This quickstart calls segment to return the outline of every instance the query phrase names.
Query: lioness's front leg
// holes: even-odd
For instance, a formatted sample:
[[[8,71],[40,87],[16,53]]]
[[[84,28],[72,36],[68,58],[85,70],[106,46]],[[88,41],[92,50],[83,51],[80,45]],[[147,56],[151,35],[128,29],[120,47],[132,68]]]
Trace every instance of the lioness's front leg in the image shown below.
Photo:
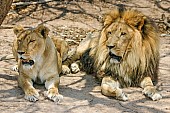
[[[142,80],[141,85],[141,87],[144,88],[143,93],[144,94],[153,100],[158,100],[162,98],[161,93],[160,95],[154,86],[150,77],[146,77]]]
[[[22,74],[20,75],[19,75],[18,79],[18,83],[19,85],[23,90],[25,94],[24,98],[27,100],[34,102],[38,100],[39,94],[33,86],[33,83],[31,79],[27,76],[23,74]]]
[[[116,99],[123,100],[124,101],[128,100],[128,98],[125,93],[123,93],[122,89],[119,88],[119,82],[114,80],[112,77],[108,76],[107,76],[103,78],[102,81],[101,86],[101,90],[103,95],[108,96],[116,97]]]
[[[51,100],[55,102],[57,99],[59,103],[63,98],[63,96],[59,94],[58,90],[59,84],[59,75],[56,75],[58,76],[48,78],[45,83],[46,90],[47,88],[48,90],[45,95]]]

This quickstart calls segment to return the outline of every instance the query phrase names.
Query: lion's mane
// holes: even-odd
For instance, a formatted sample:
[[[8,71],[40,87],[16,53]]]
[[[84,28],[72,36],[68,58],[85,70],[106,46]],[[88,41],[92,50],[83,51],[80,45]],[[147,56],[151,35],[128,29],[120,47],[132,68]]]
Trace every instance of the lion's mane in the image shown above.
[[[89,48],[82,56],[81,61],[83,65],[83,67],[87,72],[91,73],[93,72],[104,71],[105,75],[112,75],[113,78],[119,81],[119,82],[122,87],[133,86],[139,86],[139,84],[143,78],[147,76],[151,77],[156,84],[157,80],[159,59],[159,40],[155,26],[151,20],[140,12],[139,11],[128,9],[130,10],[123,10],[115,9],[117,10],[113,10],[105,16],[104,21],[104,25],[100,34],[100,36],[96,42],[94,48]],[[133,31],[135,35],[131,39],[130,45],[126,48],[124,57],[122,62],[118,64],[112,64],[109,62],[107,49],[106,45],[107,37],[105,30],[114,22],[119,18],[121,18],[125,23],[126,24],[130,26],[134,29]]]

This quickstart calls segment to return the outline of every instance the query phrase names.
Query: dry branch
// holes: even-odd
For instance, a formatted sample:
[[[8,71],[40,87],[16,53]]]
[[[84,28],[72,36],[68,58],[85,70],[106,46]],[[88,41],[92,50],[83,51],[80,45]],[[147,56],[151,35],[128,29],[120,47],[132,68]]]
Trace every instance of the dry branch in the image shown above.
[[[5,60],[14,59],[13,55],[7,55],[2,57],[1,56],[0,61]]]
[[[11,3],[12,5],[12,0],[0,0],[0,25],[1,25],[7,14],[10,9]]]
[[[158,20],[155,20],[156,23],[163,23],[168,27],[170,28],[170,21],[169,17],[165,17],[165,14],[162,14],[162,18]]]
[[[170,29],[170,21],[169,17],[166,17],[165,14],[162,14],[162,19],[165,25],[169,27]]]
[[[2,25],[1,24],[0,29],[13,29],[15,25]],[[24,28],[31,28],[31,26],[25,26],[23,25]]]
[[[43,0],[43,1],[29,2],[22,2],[12,3],[12,6],[17,6],[24,5],[28,5],[41,4],[51,2],[54,0]]]

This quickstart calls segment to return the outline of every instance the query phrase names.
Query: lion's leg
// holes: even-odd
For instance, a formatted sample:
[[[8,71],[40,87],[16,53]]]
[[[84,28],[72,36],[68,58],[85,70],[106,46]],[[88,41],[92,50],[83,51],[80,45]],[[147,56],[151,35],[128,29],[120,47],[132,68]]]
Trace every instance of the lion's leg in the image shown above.
[[[128,100],[128,97],[123,93],[122,89],[119,88],[119,82],[114,80],[112,77],[107,77],[109,76],[105,77],[103,79],[102,78],[101,89],[103,95],[108,96],[116,97],[116,99],[123,100],[124,101]]]
[[[140,85],[141,85],[141,86],[144,90],[143,89],[143,94],[144,94],[153,100],[158,100],[162,98],[161,93],[160,95],[154,86],[150,77],[145,77],[142,81]]]
[[[71,67],[71,72],[74,73],[78,73],[80,70],[81,65],[80,60],[77,61],[71,64],[70,69]]]
[[[31,79],[22,75],[19,75],[18,79],[18,83],[21,88],[22,88],[25,94],[24,98],[27,100],[34,102],[38,100],[39,94],[33,86],[33,83]]]
[[[74,62],[70,65],[70,69],[68,66],[69,65],[62,65],[62,74],[67,74],[71,72],[74,73],[74,74],[79,72],[80,70],[81,65],[80,67],[80,61],[79,60],[75,62]]]
[[[81,42],[79,46],[71,51],[69,53],[68,51],[68,56],[66,60],[64,62],[63,60],[62,73],[64,74],[71,73],[69,72],[76,73],[80,71],[80,69],[81,65],[80,67],[80,61],[79,61],[83,53],[85,53],[89,48],[89,46],[92,40],[90,39],[92,38],[89,38]],[[70,65],[70,69],[69,67]]]
[[[66,61],[63,62],[62,69],[62,74],[67,74],[71,72],[74,73],[76,73],[80,71],[80,67],[79,69],[80,65],[79,57],[81,56],[78,55],[74,55],[70,58],[67,58]],[[70,69],[69,67],[70,65]]]
[[[57,100],[59,103],[63,98],[63,96],[59,94],[58,90],[59,84],[59,75],[56,76],[58,77],[50,77],[50,78],[46,80],[45,85],[46,89],[49,90],[45,93],[45,97],[46,96],[51,100],[55,102]]]

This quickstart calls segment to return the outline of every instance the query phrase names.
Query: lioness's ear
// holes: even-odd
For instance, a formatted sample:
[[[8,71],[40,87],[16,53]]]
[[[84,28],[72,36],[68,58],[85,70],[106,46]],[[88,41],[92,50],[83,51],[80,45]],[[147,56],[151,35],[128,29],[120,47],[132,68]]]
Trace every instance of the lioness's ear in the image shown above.
[[[14,27],[13,30],[15,35],[16,35],[20,32],[24,30],[24,28],[20,25],[18,25]]]
[[[36,27],[38,28],[35,28],[35,32],[36,31],[39,33],[45,38],[47,37],[50,30],[42,24],[41,24]]]

